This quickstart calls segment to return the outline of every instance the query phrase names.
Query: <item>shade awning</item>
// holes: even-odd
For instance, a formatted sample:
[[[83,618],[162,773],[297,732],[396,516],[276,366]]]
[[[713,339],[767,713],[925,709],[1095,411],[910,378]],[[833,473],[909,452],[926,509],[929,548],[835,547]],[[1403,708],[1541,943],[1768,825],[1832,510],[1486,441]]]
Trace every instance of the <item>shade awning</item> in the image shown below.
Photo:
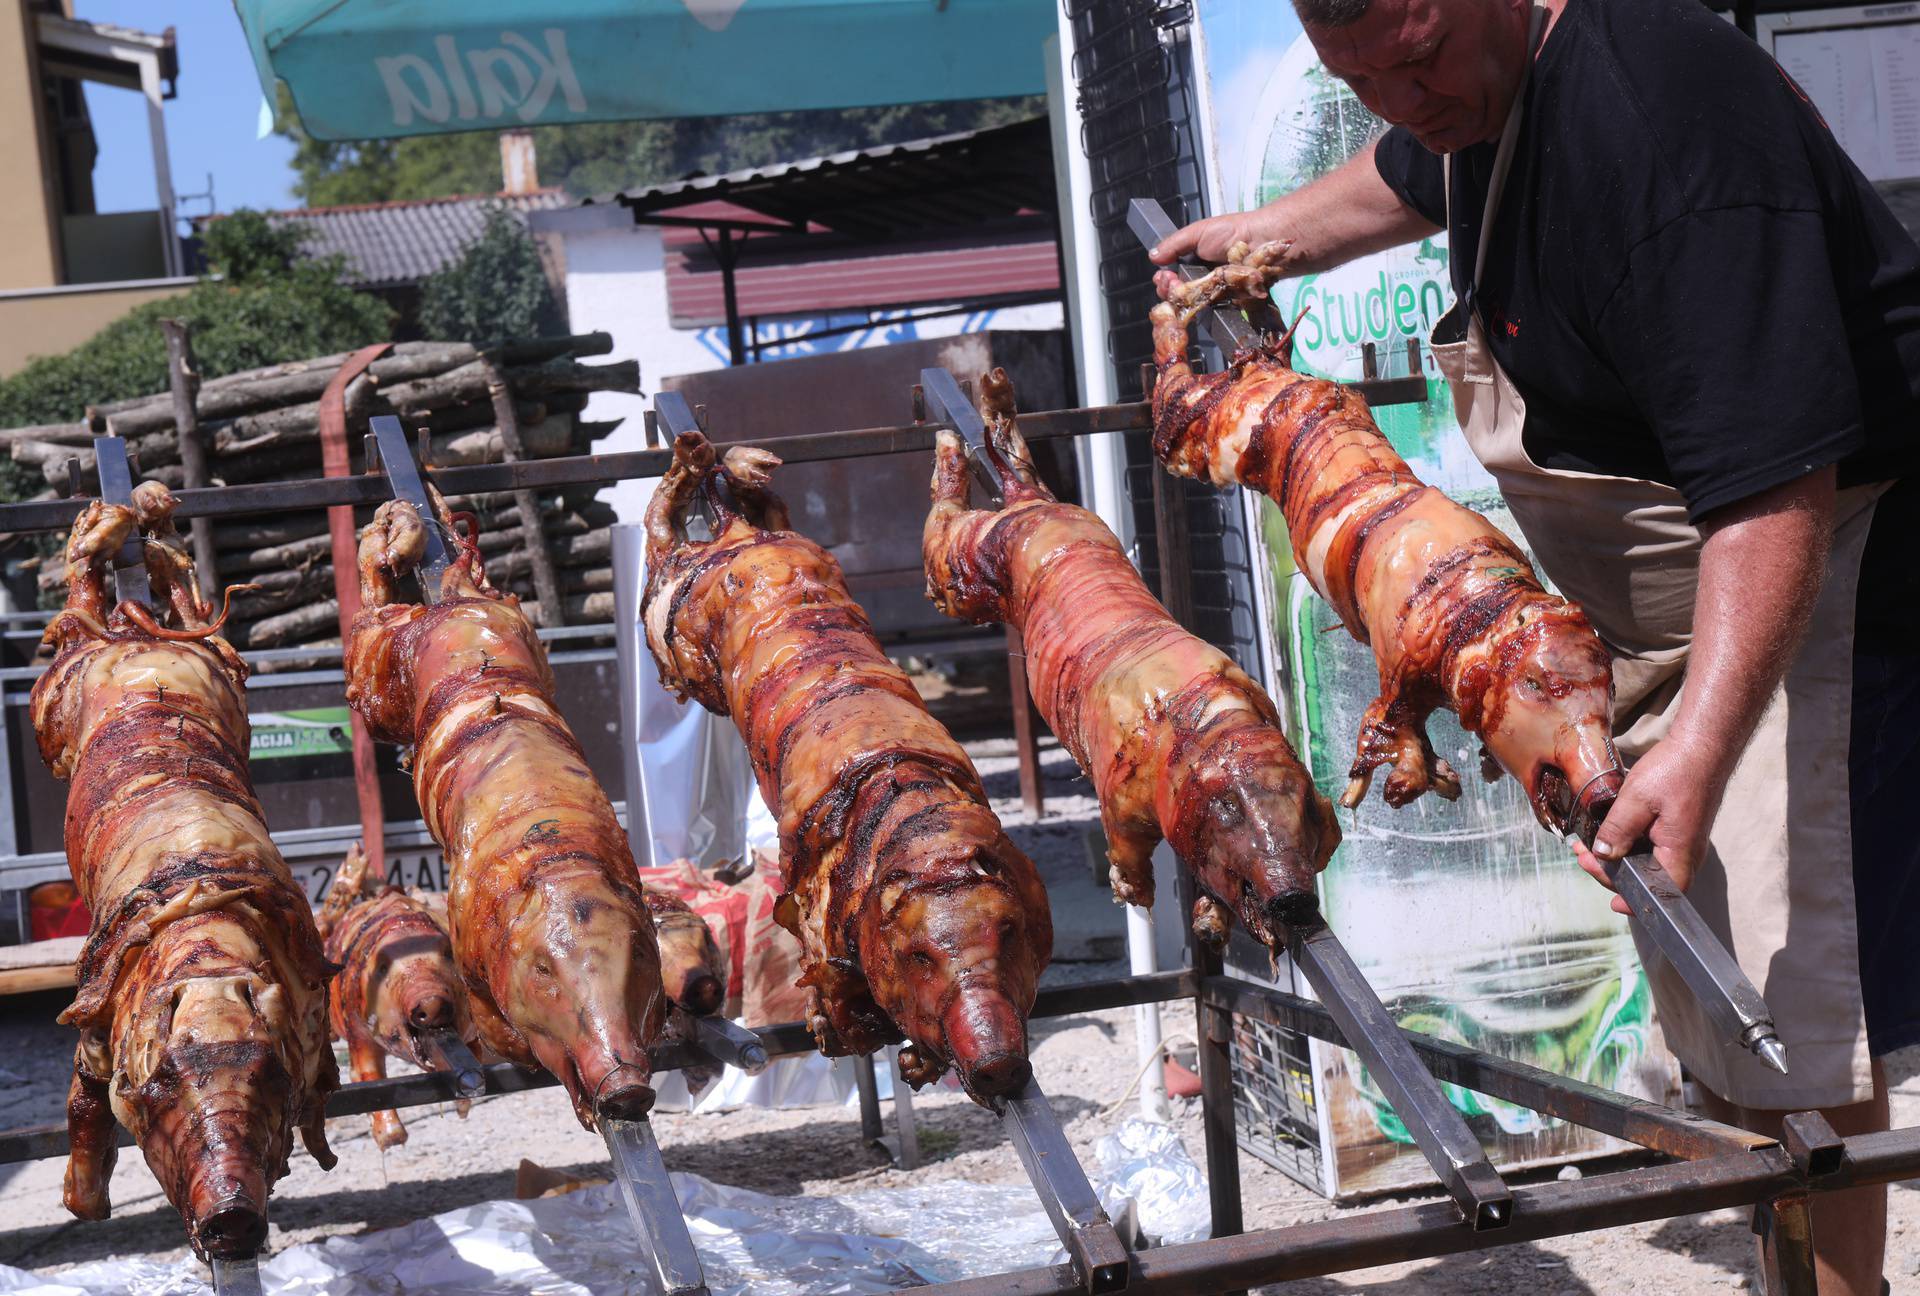
[[[356,140],[545,124],[706,116],[1015,96],[1045,91],[1042,43],[1055,30],[1055,0],[234,0],[269,101],[276,81],[285,82],[307,133],[320,140]]]

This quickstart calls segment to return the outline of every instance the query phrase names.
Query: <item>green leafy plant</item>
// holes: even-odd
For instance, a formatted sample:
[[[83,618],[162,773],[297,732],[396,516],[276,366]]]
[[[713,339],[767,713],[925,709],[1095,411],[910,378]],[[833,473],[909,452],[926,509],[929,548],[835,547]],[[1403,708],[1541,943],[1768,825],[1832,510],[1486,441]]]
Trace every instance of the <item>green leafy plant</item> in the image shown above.
[[[454,262],[426,279],[422,284],[419,314],[421,330],[429,338],[478,342],[535,336],[559,331],[559,313],[533,241],[519,219],[498,204],[488,208],[480,237]]]
[[[142,304],[65,354],[39,358],[0,382],[0,428],[79,421],[87,406],[166,391],[169,379],[160,319],[181,318],[192,324],[195,355],[204,378],[347,350],[391,336],[393,312],[377,298],[354,291],[342,282],[339,259],[300,260],[300,230],[275,226],[259,213],[242,211],[210,222],[203,239],[209,263],[221,277],[202,280],[180,296]],[[0,495],[17,500],[44,488],[41,474],[0,458]]]

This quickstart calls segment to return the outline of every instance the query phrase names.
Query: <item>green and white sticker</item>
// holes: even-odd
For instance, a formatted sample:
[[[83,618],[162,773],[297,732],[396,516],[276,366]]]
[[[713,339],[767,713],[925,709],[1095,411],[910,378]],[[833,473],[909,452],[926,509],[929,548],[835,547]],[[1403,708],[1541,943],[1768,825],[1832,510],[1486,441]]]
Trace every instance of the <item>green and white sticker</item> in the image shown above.
[[[302,710],[254,713],[249,717],[252,728],[250,759],[256,761],[351,752],[350,711],[346,706]]]

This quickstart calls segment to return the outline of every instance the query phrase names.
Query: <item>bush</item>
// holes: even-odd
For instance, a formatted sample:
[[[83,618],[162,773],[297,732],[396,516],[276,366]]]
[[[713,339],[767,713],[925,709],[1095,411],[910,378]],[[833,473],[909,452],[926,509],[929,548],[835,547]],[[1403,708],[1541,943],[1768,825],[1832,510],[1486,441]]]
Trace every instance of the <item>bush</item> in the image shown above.
[[[522,223],[501,205],[489,206],[481,235],[457,261],[430,276],[422,285],[419,318],[424,337],[480,343],[544,335],[560,331],[559,314],[533,242]]]
[[[0,383],[0,428],[79,421],[87,406],[163,392],[170,383],[159,320],[178,317],[192,324],[195,355],[204,378],[351,349],[392,336],[392,311],[377,298],[356,292],[341,282],[338,260],[297,261],[300,231],[274,227],[256,212],[240,212],[209,223],[204,242],[210,264],[227,277],[200,281],[183,296],[142,304],[66,354],[37,359]],[[0,495],[17,500],[45,488],[38,471],[20,471],[10,460],[0,459]]]

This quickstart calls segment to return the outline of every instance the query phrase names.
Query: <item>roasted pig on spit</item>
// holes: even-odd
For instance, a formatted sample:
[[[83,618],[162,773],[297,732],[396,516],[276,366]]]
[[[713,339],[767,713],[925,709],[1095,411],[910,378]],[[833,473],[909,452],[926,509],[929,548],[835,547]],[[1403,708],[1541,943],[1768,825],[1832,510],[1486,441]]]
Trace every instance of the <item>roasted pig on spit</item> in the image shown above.
[[[648,1047],[661,1035],[665,1012],[659,949],[625,833],[554,702],[554,681],[543,649],[516,599],[491,588],[471,542],[445,571],[439,602],[430,607],[396,602],[398,582],[421,564],[427,522],[404,501],[383,503],[359,540],[362,611],[352,629],[346,656],[347,696],[377,739],[409,747],[417,801],[450,866],[449,927],[479,1038],[494,1052],[522,1066],[544,1066],[566,1085],[581,1124],[594,1129],[599,1115],[636,1119],[652,1108]]]
[[[68,1106],[71,1149],[65,1184],[65,1205],[81,1218],[106,1218],[117,1119],[131,1131],[202,1259],[249,1257],[264,1243],[269,1186],[285,1173],[294,1128],[323,1167],[335,1162],[324,1138],[324,1104],[338,1081],[326,1025],[328,964],[305,896],[270,839],[247,772],[246,670],[196,592],[192,567],[171,526],[172,497],[156,482],[136,489],[133,507],[91,502],[67,541],[68,598],[45,632],[56,657],[32,692],[31,712],[41,752],[56,777],[69,780],[65,846],[75,884],[95,917],[78,966],[77,997],[59,1019],[81,1030]],[[135,530],[143,535],[152,605],[111,600],[109,566]]]
[[[680,897],[647,888],[644,899],[654,922],[661,958],[664,993],[673,1005],[695,1016],[711,1015],[723,1009],[728,993],[727,968],[717,941],[705,920]]]
[[[470,1044],[476,1036],[447,929],[427,902],[397,887],[368,883],[366,858],[356,844],[343,861],[318,918],[327,956],[341,967],[333,985],[330,1019],[334,1035],[346,1042],[355,1081],[383,1080],[389,1055],[429,1071],[446,1067],[433,1042],[442,1031]],[[396,1110],[371,1113],[374,1141],[383,1149],[406,1142],[407,1132]]]
[[[733,719],[745,740],[763,795],[779,817],[781,837],[779,920],[802,944],[809,1024],[824,1054],[863,1054],[903,1037],[902,1074],[917,1086],[954,1066],[966,1091],[979,1101],[1019,1091],[1030,1077],[1025,1022],[1053,941],[1047,896],[1033,865],[1002,831],[967,754],[927,712],[907,677],[885,656],[829,553],[791,530],[785,507],[768,487],[774,456],[737,446],[720,465],[704,436],[686,432],[648,510],[648,579],[643,612],[648,642],[667,687]],[[710,540],[689,539],[686,514],[704,496],[719,524]]]
[[[1267,293],[1281,275],[1278,243],[1250,252],[1243,243],[1231,251],[1230,263],[1182,285],[1152,311],[1158,379],[1153,394],[1155,452],[1172,473],[1222,485],[1240,483],[1271,497],[1284,514],[1297,567],[1377,660],[1382,692],[1367,710],[1342,805],[1358,806],[1378,768],[1389,767],[1382,795],[1390,806],[1402,807],[1429,789],[1450,800],[1460,795],[1459,775],[1432,748],[1425,729],[1431,711],[1445,706],[1482,742],[1482,776],[1497,780],[1502,767],[1519,780],[1539,820],[1554,831],[1591,837],[1625,780],[1611,738],[1610,656],[1579,606],[1544,590],[1523,552],[1486,519],[1419,480],[1376,427],[1365,400],[1347,387],[1291,370],[1291,333],[1236,356],[1222,374],[1196,375],[1188,364],[1189,325],[1203,308],[1239,306],[1270,315]]]
[[[981,401],[994,447],[1010,470],[1004,507],[997,511],[971,509],[967,448],[952,431],[940,431],[923,552],[931,597],[944,613],[977,623],[1004,621],[1021,631],[1033,699],[1058,738],[1092,780],[1098,795],[1116,899],[1150,907],[1154,896],[1151,852],[1163,836],[1200,886],[1192,920],[1197,934],[1217,944],[1236,913],[1250,933],[1276,951],[1284,947],[1289,929],[1318,919],[1314,880],[1341,839],[1335,817],[1285,738],[1270,698],[1224,654],[1181,628],[1153,598],[1107,525],[1085,509],[1058,503],[1037,476],[1013,418],[1013,391],[998,368],[981,379]]]

